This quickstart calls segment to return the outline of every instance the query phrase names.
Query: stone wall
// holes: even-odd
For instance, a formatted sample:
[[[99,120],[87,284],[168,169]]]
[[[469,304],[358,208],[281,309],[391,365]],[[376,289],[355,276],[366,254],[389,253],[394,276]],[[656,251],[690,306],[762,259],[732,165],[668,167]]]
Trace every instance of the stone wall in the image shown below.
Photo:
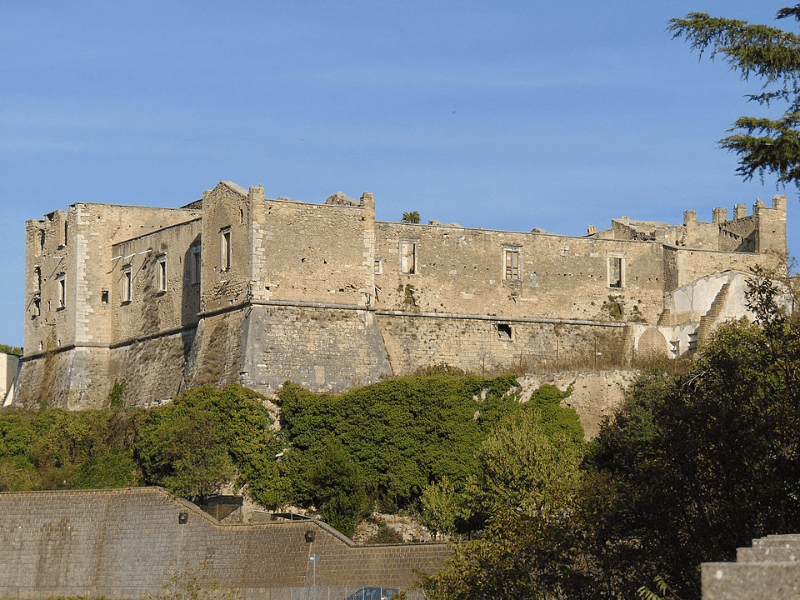
[[[703,600],[795,600],[800,596],[800,534],[772,535],[764,538],[753,540],[752,547],[737,549],[737,561],[733,563],[703,563],[701,568],[702,594]]]
[[[223,180],[199,202],[177,210],[80,203],[27,223],[25,352],[20,389],[24,403],[37,402],[36,395],[57,406],[102,406],[115,379],[125,382],[136,403],[154,403],[189,385],[238,382],[268,393],[289,379],[319,391],[339,391],[443,362],[477,372],[559,366],[619,366],[643,351],[678,356],[695,349],[702,320],[708,328],[724,318],[744,316],[741,302],[718,302],[718,294],[696,294],[689,311],[669,304],[684,292],[701,290],[707,277],[779,264],[778,252],[786,249],[786,197],[776,197],[771,208],[758,201],[750,217],[742,205],[735,207],[733,221],[718,207],[711,222],[698,222],[695,211],[686,211],[682,225],[617,219],[610,230],[574,237],[538,232],[510,232],[427,224],[376,222],[374,198],[366,191],[357,202],[338,192],[321,204],[266,198],[262,185],[245,188]]]
[[[378,311],[378,322],[395,375],[408,375],[425,366],[447,364],[475,373],[488,375],[504,371],[520,372],[578,367],[602,367],[625,364],[629,355],[627,325],[617,323],[575,322],[541,319],[510,319],[471,317],[426,313],[421,314]]]
[[[437,544],[360,547],[319,521],[274,522],[250,525],[223,525],[190,503],[175,498],[160,488],[136,488],[132,489],[55,492],[0,492],[0,596],[4,598],[42,598],[56,596],[103,596],[111,600],[131,600],[159,594],[164,584],[177,573],[195,572],[217,578],[222,588],[239,588],[244,599],[288,600],[313,597],[312,585],[316,583],[317,598],[341,598],[364,586],[406,588],[414,585],[416,570],[431,572],[451,553],[448,546]],[[316,554],[316,569],[309,558]]]
[[[611,320],[604,306],[612,295],[636,307],[641,319],[655,320],[661,310],[663,289],[662,245],[647,242],[590,238],[571,238],[549,234],[508,232],[437,226],[377,222],[376,260],[380,261],[381,274],[375,276],[379,308],[391,310],[491,315],[509,318],[541,317],[554,319]],[[414,273],[402,272],[401,249],[414,243],[415,264]],[[610,264],[615,258],[621,261],[622,279],[617,287],[610,280]],[[518,271],[506,272],[506,251],[515,252],[519,262]]]
[[[266,393],[275,391],[288,380],[318,391],[343,392],[357,385],[365,385],[392,375],[393,371],[374,311],[350,306],[316,305],[312,303],[273,303],[255,304],[250,308],[245,328],[244,362],[240,375],[242,384]]]

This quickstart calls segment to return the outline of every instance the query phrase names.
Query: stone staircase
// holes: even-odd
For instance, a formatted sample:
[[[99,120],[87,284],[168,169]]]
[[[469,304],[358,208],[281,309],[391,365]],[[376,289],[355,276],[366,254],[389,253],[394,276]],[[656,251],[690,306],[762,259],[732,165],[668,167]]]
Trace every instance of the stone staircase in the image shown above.
[[[698,340],[704,340],[711,332],[713,327],[717,321],[724,308],[730,289],[730,283],[725,282],[721,288],[707,313],[701,318],[698,330]]]
[[[737,563],[703,563],[702,568],[702,600],[795,600],[800,597],[800,534],[788,534],[786,535],[773,535],[754,540],[751,548],[738,548],[737,553]]]

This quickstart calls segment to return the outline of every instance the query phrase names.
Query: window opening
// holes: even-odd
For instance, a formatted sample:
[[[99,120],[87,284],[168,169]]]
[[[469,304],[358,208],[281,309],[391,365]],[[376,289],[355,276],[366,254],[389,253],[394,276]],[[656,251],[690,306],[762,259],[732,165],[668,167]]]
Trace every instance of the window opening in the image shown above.
[[[67,247],[68,227],[68,223],[69,222],[65,221],[64,226],[64,236],[63,245]]]
[[[612,288],[620,288],[624,287],[624,257],[612,256],[608,258],[608,285]]]
[[[415,274],[417,271],[417,266],[416,262],[417,258],[416,242],[412,241],[402,241],[400,246],[401,262],[401,273],[408,274]]]
[[[35,298],[33,302],[33,317],[37,317],[41,315],[41,302],[39,298]]]
[[[378,275],[382,274],[383,270],[383,261],[380,259],[375,259],[374,264],[374,274]]]
[[[516,281],[520,280],[520,252],[518,248],[504,249],[505,261],[504,279],[508,281]]]
[[[167,289],[167,278],[166,259],[166,255],[162,254],[157,257],[157,274],[158,292],[165,292]]]
[[[192,279],[192,283],[197,283],[200,281],[201,271],[201,252],[200,247],[196,246],[192,248],[192,274],[191,272]]]
[[[45,243],[45,232],[44,230],[40,230],[40,236],[39,240],[40,244],[40,253],[44,253]]]
[[[132,298],[132,278],[131,265],[125,265],[122,269],[122,286],[121,295],[123,303],[131,302]]]
[[[65,276],[66,275],[62,274],[57,277],[58,291],[58,304],[60,309],[65,308],[66,304],[66,295]]]
[[[227,270],[231,268],[231,232],[229,227],[221,231],[221,266],[222,270]]]
[[[509,340],[513,339],[513,333],[511,325],[507,323],[497,323],[496,326],[498,334],[500,339]]]
[[[101,304],[104,306],[108,305],[109,301],[109,291],[107,290],[102,290],[101,295]]]

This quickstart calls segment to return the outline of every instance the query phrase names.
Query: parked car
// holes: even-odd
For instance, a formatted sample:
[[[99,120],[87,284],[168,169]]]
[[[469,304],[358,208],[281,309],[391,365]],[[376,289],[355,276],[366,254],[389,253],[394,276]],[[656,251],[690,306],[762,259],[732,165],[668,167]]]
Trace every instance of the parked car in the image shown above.
[[[369,587],[364,587],[344,599],[347,600],[389,600],[397,594],[399,590],[395,588]]]

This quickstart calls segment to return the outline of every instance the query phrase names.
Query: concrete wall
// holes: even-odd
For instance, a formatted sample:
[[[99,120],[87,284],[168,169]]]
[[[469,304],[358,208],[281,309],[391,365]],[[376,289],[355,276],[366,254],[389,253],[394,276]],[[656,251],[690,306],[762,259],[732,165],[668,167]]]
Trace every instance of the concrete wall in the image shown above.
[[[161,594],[163,585],[177,573],[198,572],[217,578],[222,588],[239,588],[244,599],[286,600],[311,597],[314,571],[310,556],[317,555],[315,579],[319,598],[340,598],[367,585],[402,588],[413,586],[416,570],[432,572],[451,551],[442,544],[360,547],[320,522],[277,522],[254,525],[223,525],[190,503],[175,498],[160,488],[139,489],[0,493],[0,595],[4,598],[42,598],[56,596],[103,596],[111,600],[137,599]],[[308,542],[307,531],[314,539]]]

